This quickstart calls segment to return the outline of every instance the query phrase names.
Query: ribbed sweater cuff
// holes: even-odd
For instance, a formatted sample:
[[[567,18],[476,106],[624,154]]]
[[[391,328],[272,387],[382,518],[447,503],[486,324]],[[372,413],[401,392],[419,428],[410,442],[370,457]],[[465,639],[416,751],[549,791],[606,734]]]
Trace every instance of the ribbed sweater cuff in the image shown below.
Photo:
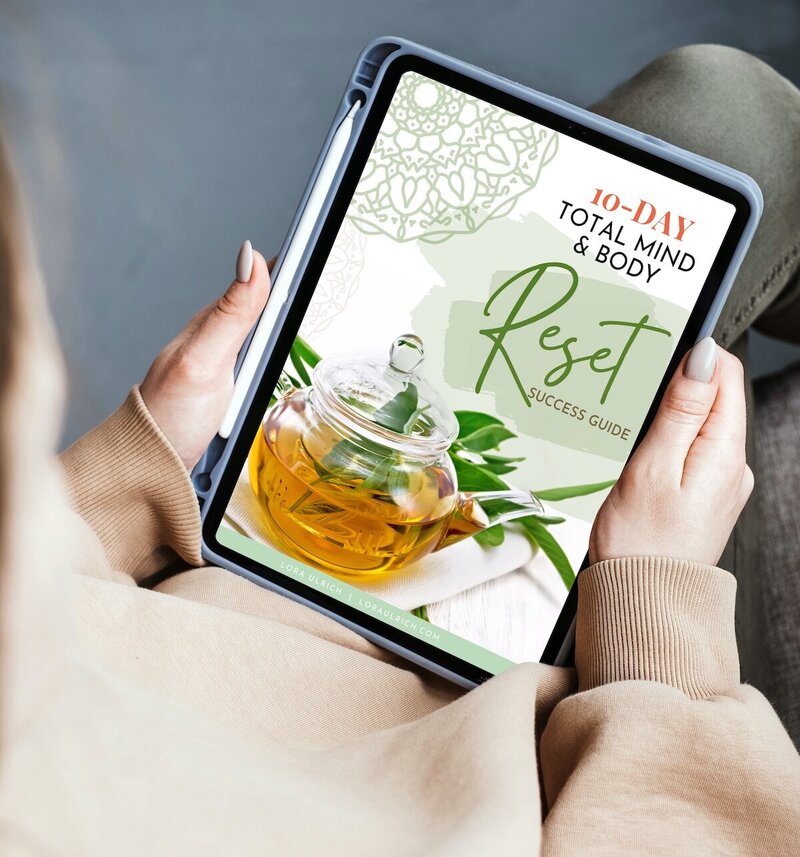
[[[731,574],[716,567],[665,557],[632,557],[604,561],[591,566],[579,575],[575,657],[580,691],[616,681],[641,680],[657,682],[674,686],[691,698],[705,698],[721,694],[739,683],[739,666],[734,627],[735,580]]]
[[[90,524],[101,540],[113,567],[128,572],[140,579],[166,565],[175,552],[191,565],[200,565],[200,524],[198,503],[186,469],[147,409],[137,387],[133,388],[122,406],[106,420],[66,450],[61,457],[67,483],[76,511]]]

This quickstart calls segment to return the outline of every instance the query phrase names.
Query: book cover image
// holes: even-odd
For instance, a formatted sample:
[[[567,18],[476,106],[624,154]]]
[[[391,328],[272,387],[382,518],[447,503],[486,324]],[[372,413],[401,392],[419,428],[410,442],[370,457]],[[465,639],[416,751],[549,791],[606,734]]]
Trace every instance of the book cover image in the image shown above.
[[[410,71],[400,81],[217,535],[219,542],[494,673],[523,660],[538,660],[586,552],[593,519],[621,471],[735,211],[733,205]]]

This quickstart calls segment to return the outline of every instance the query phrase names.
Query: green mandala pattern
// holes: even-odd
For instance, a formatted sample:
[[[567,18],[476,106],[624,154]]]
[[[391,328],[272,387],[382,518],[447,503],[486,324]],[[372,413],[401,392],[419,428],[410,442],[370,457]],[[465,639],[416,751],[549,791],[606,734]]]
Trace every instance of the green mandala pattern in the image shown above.
[[[508,215],[521,196],[535,187],[542,169],[555,157],[559,139],[553,131],[415,73],[404,74],[355,193],[347,216],[365,234],[383,234],[399,242],[417,239],[432,243],[441,242],[457,234],[473,233],[487,220]]]
[[[312,300],[305,315],[300,331],[301,337],[308,339],[327,328],[335,317],[343,311],[348,301],[358,289],[361,272],[364,264],[364,249],[366,238],[352,223],[345,219],[321,275]]]

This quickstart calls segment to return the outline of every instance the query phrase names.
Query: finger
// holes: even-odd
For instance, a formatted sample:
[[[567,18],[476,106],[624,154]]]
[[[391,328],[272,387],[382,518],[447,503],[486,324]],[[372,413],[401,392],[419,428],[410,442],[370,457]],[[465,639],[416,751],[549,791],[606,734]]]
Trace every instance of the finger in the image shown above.
[[[252,265],[246,281],[234,280],[222,296],[208,306],[200,310],[172,343],[186,360],[202,359],[206,363],[233,363],[248,333],[256,322],[267,301],[270,287],[269,273],[263,256],[258,251],[252,250]]]
[[[243,244],[236,262],[236,278],[225,293],[218,299],[197,312],[173,341],[173,345],[184,349],[191,343],[195,343],[200,335],[207,336],[210,328],[212,337],[217,340],[220,329],[229,329],[231,334],[225,338],[238,343],[237,350],[264,307],[270,290],[270,277],[263,275],[264,263],[263,256],[250,248],[246,274],[240,264],[245,247],[251,243],[248,241]],[[243,336],[240,331],[242,325],[246,328]],[[244,277],[243,281],[238,279],[240,274]]]
[[[702,436],[729,442],[734,446],[744,448],[746,436],[746,407],[744,377],[744,370],[741,362],[733,355],[723,349],[718,349],[718,389],[714,404],[701,432]]]
[[[237,260],[236,277],[226,291],[214,304],[214,309],[219,316],[232,319],[238,325],[246,324],[248,331],[263,309],[268,297],[270,285],[270,277],[267,263],[259,251],[248,248],[249,242],[245,242]],[[243,253],[245,257],[243,265]],[[249,249],[249,253],[244,252]]]
[[[636,459],[640,463],[651,458],[661,465],[658,469],[682,473],[686,456],[706,422],[713,407],[718,392],[717,347],[712,338],[708,337],[696,345],[682,360],[668,386],[653,421],[636,453]]]
[[[246,281],[234,280],[223,295],[212,305],[200,320],[192,337],[193,346],[202,347],[209,359],[227,360],[237,354],[250,330],[256,322],[266,303],[270,287],[270,279],[266,261],[258,251],[252,250],[252,265]],[[236,275],[243,274],[240,268]]]
[[[694,469],[702,467],[732,467],[745,468],[746,420],[746,405],[743,367],[739,359],[722,349],[718,349],[717,382],[717,393],[710,412],[687,456],[685,469],[688,476]]]

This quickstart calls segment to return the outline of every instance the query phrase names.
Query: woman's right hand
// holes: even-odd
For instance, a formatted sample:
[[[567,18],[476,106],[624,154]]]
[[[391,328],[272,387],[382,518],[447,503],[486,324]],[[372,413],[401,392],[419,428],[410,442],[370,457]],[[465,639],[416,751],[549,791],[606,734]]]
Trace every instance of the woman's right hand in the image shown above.
[[[697,344],[683,360],[669,384],[654,421],[598,513],[591,534],[589,553],[591,562],[627,556],[666,556],[716,565],[753,487],[753,476],[745,457],[745,401],[742,365],[737,358],[716,345],[710,337]]]

